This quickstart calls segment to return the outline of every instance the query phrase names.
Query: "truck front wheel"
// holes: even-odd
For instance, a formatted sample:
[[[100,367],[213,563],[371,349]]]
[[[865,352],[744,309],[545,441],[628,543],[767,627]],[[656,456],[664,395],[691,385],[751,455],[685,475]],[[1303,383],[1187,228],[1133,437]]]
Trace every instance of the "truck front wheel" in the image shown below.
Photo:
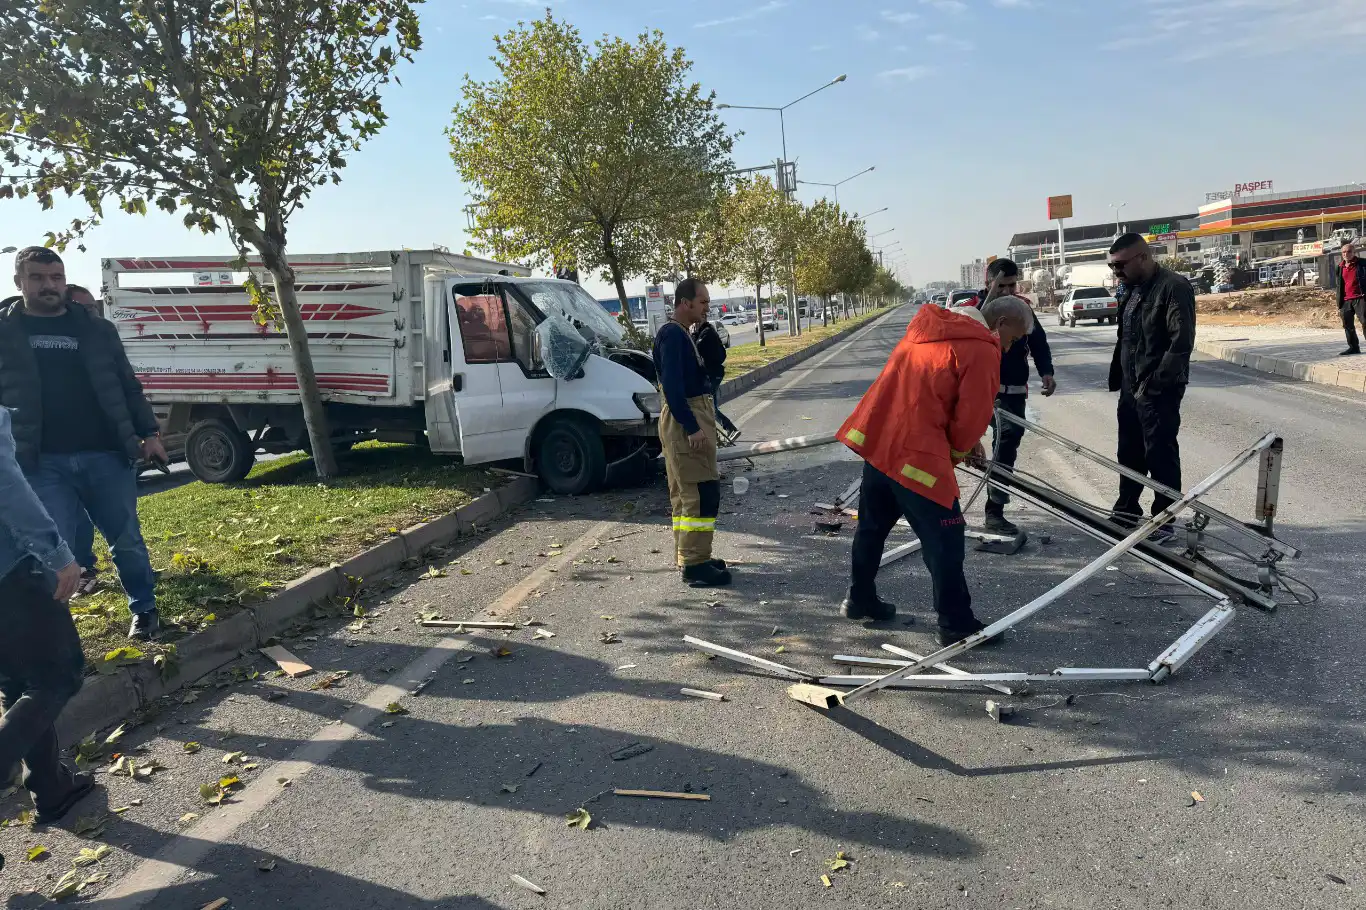
[[[584,421],[563,417],[554,419],[542,431],[536,450],[537,471],[548,488],[561,495],[579,495],[593,491],[604,482],[606,473],[606,457],[601,435]]]
[[[245,478],[254,464],[255,448],[248,435],[223,419],[213,418],[196,423],[188,433],[185,444],[186,461],[195,477],[204,482],[217,484],[236,482]]]

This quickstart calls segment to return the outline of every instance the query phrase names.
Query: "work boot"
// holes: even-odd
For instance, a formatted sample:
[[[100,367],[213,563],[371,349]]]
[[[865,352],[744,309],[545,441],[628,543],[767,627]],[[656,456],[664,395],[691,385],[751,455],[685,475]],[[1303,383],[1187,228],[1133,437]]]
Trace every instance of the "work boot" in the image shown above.
[[[722,570],[726,570],[728,567],[724,559],[717,558],[713,558],[708,560],[709,563]]]
[[[691,587],[696,588],[727,586],[732,583],[732,576],[728,569],[720,568],[713,563],[709,561],[698,564],[684,567],[681,574],[683,581]]]
[[[154,609],[141,613],[133,614],[128,636],[129,638],[141,641],[154,641],[161,633],[161,625],[158,612]]]
[[[1349,348],[1339,353],[1339,356],[1352,356],[1361,354],[1361,349],[1354,347],[1349,347]]]
[[[39,824],[52,824],[61,820],[76,805],[95,789],[95,781],[92,775],[81,773],[71,775],[71,787],[59,801],[48,805],[35,804],[36,820]]]
[[[988,533],[1014,537],[1019,535],[1019,528],[1003,516],[1003,504],[988,502],[985,512],[984,530]]]
[[[875,595],[871,597],[856,597],[850,591],[841,603],[840,614],[847,619],[858,621],[870,620],[877,622],[889,622],[894,620],[896,616],[896,606],[883,600]]]
[[[973,628],[958,630],[939,628],[936,633],[936,640],[940,647],[952,646],[987,627],[978,621]],[[1003,643],[1004,639],[1003,634],[998,634],[975,646],[979,648],[986,647],[994,647]]]

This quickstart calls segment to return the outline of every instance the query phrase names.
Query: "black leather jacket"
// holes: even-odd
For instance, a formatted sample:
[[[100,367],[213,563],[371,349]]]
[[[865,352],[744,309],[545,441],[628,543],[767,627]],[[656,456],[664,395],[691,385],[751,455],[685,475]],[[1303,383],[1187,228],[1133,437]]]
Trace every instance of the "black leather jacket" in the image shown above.
[[[1166,388],[1185,385],[1189,379],[1189,361],[1194,346],[1196,323],[1194,291],[1187,279],[1160,266],[1146,285],[1127,290],[1120,302],[1117,338],[1109,373],[1109,389],[1116,392],[1126,387],[1136,395],[1159,393]],[[1125,331],[1131,320],[1137,329],[1132,338],[1126,338]],[[1139,312],[1130,313],[1131,304],[1140,306]]]

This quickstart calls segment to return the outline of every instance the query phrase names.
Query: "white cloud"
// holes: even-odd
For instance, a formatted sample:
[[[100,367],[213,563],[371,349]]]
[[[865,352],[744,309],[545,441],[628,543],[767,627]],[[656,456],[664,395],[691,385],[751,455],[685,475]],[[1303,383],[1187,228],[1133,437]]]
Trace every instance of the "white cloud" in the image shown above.
[[[1005,9],[1030,9],[1036,5],[1030,0],[992,0],[994,6]]]
[[[1169,51],[1167,58],[1189,63],[1227,57],[1288,56],[1305,53],[1323,47],[1324,35],[1331,35],[1335,46],[1351,45],[1366,40],[1366,19],[1362,15],[1362,0],[1319,0],[1313,4],[1299,0],[1147,0],[1147,20],[1126,25],[1126,33],[1100,45],[1102,50],[1121,50],[1161,42]],[[1161,35],[1160,39],[1149,41],[1137,36],[1155,32]]]
[[[910,82],[919,80],[931,74],[934,70],[930,67],[922,65],[913,65],[904,67],[886,70],[878,74],[879,78],[890,81],[897,81]]]
[[[929,5],[942,11],[954,13],[961,13],[967,11],[967,4],[959,0],[920,0],[922,5]]]
[[[757,19],[777,11],[787,6],[787,0],[770,0],[762,5],[740,12],[734,15],[695,23],[693,27],[699,29],[717,27]]]
[[[953,48],[964,51],[973,50],[975,46],[972,42],[961,39],[941,33],[932,33],[925,36],[925,40],[930,43]]]
[[[904,25],[919,18],[919,14],[913,12],[888,10],[884,9],[880,14],[881,18],[886,21],[898,25]]]

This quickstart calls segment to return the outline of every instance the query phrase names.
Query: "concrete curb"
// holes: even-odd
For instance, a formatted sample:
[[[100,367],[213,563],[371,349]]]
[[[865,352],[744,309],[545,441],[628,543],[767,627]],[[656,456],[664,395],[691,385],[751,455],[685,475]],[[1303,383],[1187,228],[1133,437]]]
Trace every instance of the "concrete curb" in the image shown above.
[[[1201,353],[1241,366],[1258,371],[1322,385],[1340,387],[1366,393],[1366,371],[1345,369],[1330,364],[1291,360],[1257,353],[1233,343],[1196,340],[1195,349]]]
[[[813,357],[847,338],[856,332],[873,326],[901,308],[895,305],[886,312],[867,321],[843,330],[808,347],[791,353],[774,361],[731,380],[723,381],[718,396],[721,401],[728,401],[756,387],[788,369]]]
[[[446,543],[534,499],[540,488],[535,478],[519,477],[505,485],[440,518],[413,527],[336,565],[315,569],[287,585],[283,591],[177,643],[178,664],[173,674],[163,679],[152,665],[138,666],[87,679],[81,690],[68,702],[56,725],[64,743],[72,743],[93,732],[117,723],[159,698],[199,679],[261,645],[305,616],[313,605],[345,589],[348,576],[369,580],[390,574],[409,558],[421,558],[433,546]]]

